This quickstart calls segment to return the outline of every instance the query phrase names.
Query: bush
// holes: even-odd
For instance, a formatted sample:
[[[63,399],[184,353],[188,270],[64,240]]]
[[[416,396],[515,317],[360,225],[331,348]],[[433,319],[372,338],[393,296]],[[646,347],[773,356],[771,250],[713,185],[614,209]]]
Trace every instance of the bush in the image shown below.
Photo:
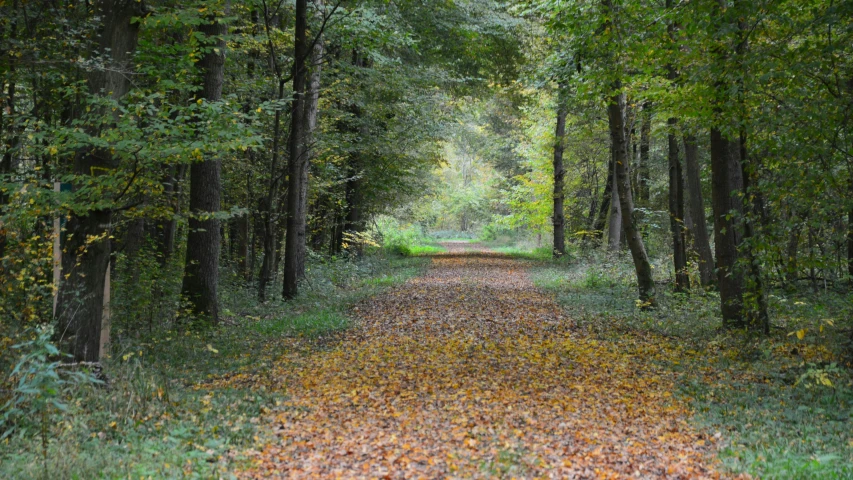
[[[396,219],[389,217],[381,217],[376,221],[377,236],[382,239],[382,245],[388,252],[404,256],[412,256],[436,253],[443,250],[435,245],[429,245],[433,242],[424,232],[422,227],[418,225],[401,223]]]

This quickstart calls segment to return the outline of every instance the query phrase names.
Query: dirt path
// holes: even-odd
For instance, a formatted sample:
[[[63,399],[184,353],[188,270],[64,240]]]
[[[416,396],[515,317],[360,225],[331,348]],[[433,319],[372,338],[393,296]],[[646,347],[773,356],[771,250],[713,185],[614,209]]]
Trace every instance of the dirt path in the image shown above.
[[[277,372],[291,400],[267,422],[279,438],[256,453],[254,467],[244,475],[251,477],[326,478],[717,478],[703,463],[706,452],[705,440],[690,431],[683,419],[688,412],[672,398],[672,379],[654,369],[652,359],[667,353],[653,342],[639,340],[616,346],[577,334],[551,298],[534,289],[522,262],[479,250],[476,245],[447,243],[448,252],[435,258],[427,274],[353,309],[359,325],[332,349],[284,357]]]

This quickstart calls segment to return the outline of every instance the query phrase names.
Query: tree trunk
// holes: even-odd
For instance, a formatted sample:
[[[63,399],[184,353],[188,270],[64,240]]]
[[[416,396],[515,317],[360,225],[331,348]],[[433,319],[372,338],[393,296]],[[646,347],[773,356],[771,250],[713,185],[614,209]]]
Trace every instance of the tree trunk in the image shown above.
[[[324,53],[323,39],[321,35],[314,43],[310,58],[310,62],[307,66],[310,70],[310,77],[308,81],[308,89],[306,93],[303,138],[302,142],[305,159],[305,164],[302,172],[303,178],[301,183],[300,200],[304,214],[306,218],[303,222],[303,230],[307,225],[307,207],[310,166],[315,155],[313,135],[317,124],[319,96],[321,84],[321,70]],[[306,272],[305,264],[307,256],[307,244],[304,231],[302,241],[298,243],[299,252],[297,256],[297,275],[300,279],[304,277]],[[320,6],[321,0],[314,0]]]
[[[726,137],[719,128],[713,127],[711,133],[712,201],[715,220],[714,224],[715,246],[718,276],[717,280],[720,293],[723,322],[724,327],[730,328],[742,326],[743,292],[743,274],[735,268],[738,256],[738,248],[741,242],[741,236],[736,222],[742,215],[742,202],[738,195],[743,190],[743,183],[738,143]],[[724,85],[718,85],[718,89],[724,89]]]
[[[5,101],[0,106],[0,131],[5,139],[4,152],[0,164],[0,181],[6,181],[6,176],[12,172],[12,163],[13,155],[20,142],[19,133],[15,125],[16,101],[16,68],[17,58],[10,48],[9,52],[0,51],[0,55],[7,56],[7,71],[6,75],[8,79]],[[16,0],[13,5],[9,25],[9,39],[11,44],[17,40],[17,16],[18,4]],[[0,224],[0,259],[6,256],[6,246],[7,242],[5,229]],[[0,208],[8,203],[9,196],[6,192],[0,191]],[[2,272],[2,264],[0,264],[0,272]],[[8,116],[8,121],[4,118]]]
[[[650,136],[652,117],[651,104],[647,102],[643,104],[642,113],[642,124],[640,134],[640,154],[638,174],[638,203],[644,206],[648,206],[650,199],[650,181],[649,174],[651,135]]]
[[[289,147],[287,206],[284,269],[283,298],[294,298],[298,293],[299,271],[301,260],[299,256],[304,250],[306,227],[306,216],[303,191],[307,188],[303,183],[307,176],[307,154],[304,143],[306,88],[308,72],[306,66],[308,50],[307,31],[307,0],[295,0],[294,60],[293,73],[293,95],[291,117],[291,127]]]
[[[676,118],[669,118],[668,122],[670,129],[668,136],[669,191],[670,228],[673,242],[673,254],[675,273],[675,291],[682,292],[689,290],[690,284],[687,272],[687,262],[685,232],[683,221],[684,217],[684,204],[682,174],[678,143],[674,130],[678,122]]]
[[[622,214],[622,221],[634,263],[638,281],[639,299],[644,307],[655,307],[655,285],[653,280],[651,267],[642,238],[633,217],[633,202],[630,187],[630,180],[628,168],[628,155],[625,137],[624,114],[624,94],[616,94],[609,99],[608,114],[611,142],[614,147],[614,162],[616,182],[620,207]],[[613,87],[616,92],[621,91],[621,82],[615,81]]]
[[[267,290],[277,263],[276,246],[278,223],[278,211],[276,207],[276,202],[278,198],[278,180],[279,176],[278,167],[280,154],[281,120],[281,110],[277,109],[274,116],[273,131],[273,142],[269,172],[270,180],[266,197],[263,201],[263,208],[261,212],[263,227],[263,259],[258,281],[258,297],[260,302],[265,302]],[[278,91],[277,96],[279,100],[283,99],[285,82],[282,78],[278,82]],[[274,61],[275,53],[271,50],[270,55]]]
[[[554,172],[553,201],[553,254],[555,258],[562,257],[565,253],[565,226],[564,203],[564,183],[565,171],[563,165],[564,142],[566,123],[567,110],[561,101],[558,107],[556,133],[554,148],[553,166]]]
[[[249,214],[244,214],[232,220],[231,225],[231,233],[233,249],[233,253],[236,259],[237,273],[243,280],[248,280],[249,237]]]
[[[692,236],[694,245],[698,254],[700,279],[701,284],[706,287],[711,285],[715,282],[714,262],[706,221],[704,201],[702,191],[698,153],[698,145],[695,137],[691,135],[684,135],[683,140],[685,151],[686,183],[687,181],[688,204],[693,222]]]
[[[853,206],[850,206],[848,210],[847,239],[847,266],[850,284],[853,286]],[[853,198],[853,178],[851,178],[849,187],[850,193],[849,199]]]
[[[221,240],[219,220],[211,216],[220,209],[221,185],[221,164],[219,158],[209,158],[192,164],[190,168],[190,213],[185,268],[182,289],[182,294],[189,302],[192,313],[202,316],[214,324],[218,322],[218,297],[219,263]],[[224,78],[225,50],[225,42],[223,36],[228,32],[225,24],[214,18],[201,25],[199,29],[205,36],[210,50],[205,52],[199,63],[203,76],[201,97],[209,102],[221,101]]]
[[[757,182],[757,170],[756,165],[750,165],[750,159],[748,155],[746,133],[742,129],[739,143],[743,181],[744,207],[746,214],[743,219],[744,235],[744,255],[747,261],[749,274],[746,285],[747,294],[744,299],[745,313],[746,320],[750,329],[762,331],[766,335],[770,333],[770,323],[766,298],[759,264],[755,254],[755,247],[750,241],[756,237],[754,226],[756,221],[761,218],[760,197],[760,192],[754,191],[754,186]]]
[[[85,215],[71,215],[66,226],[62,263],[62,272],[57,301],[57,336],[70,350],[75,361],[99,361],[102,320],[105,307],[104,300],[105,277],[110,260],[111,246],[110,235],[112,212],[109,208],[88,211]],[[98,35],[99,51],[111,53],[109,68],[92,70],[87,79],[90,92],[95,95],[108,95],[115,101],[119,101],[129,92],[131,85],[127,71],[132,65],[132,56],[136,48],[139,26],[132,18],[142,16],[141,3],[104,0],[95,5],[102,23]],[[87,149],[76,154],[73,171],[80,177],[116,168],[117,164],[110,151],[103,149]]]
[[[604,186],[604,190],[602,195],[602,199],[595,222],[591,225],[592,231],[592,235],[588,235],[586,238],[600,240],[603,233],[605,224],[607,220],[607,215],[610,210],[612,201],[613,173],[613,167],[612,154],[610,161],[608,164],[608,174]]]
[[[616,172],[616,150],[617,146],[611,142],[611,163],[613,171],[611,177],[610,200],[609,204],[610,212],[608,234],[608,249],[611,251],[618,251],[620,246],[622,227],[622,214],[618,184],[618,180]]]

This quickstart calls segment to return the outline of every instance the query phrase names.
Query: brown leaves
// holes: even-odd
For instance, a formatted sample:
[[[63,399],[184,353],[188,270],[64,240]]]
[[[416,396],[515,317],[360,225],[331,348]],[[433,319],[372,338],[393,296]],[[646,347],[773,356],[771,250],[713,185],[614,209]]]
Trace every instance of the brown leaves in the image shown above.
[[[256,454],[253,467],[243,474],[250,477],[319,478],[486,478],[499,476],[533,478],[697,478],[718,477],[702,462],[709,446],[683,422],[688,412],[672,398],[673,379],[659,375],[647,359],[676,354],[664,345],[637,338],[627,345],[599,342],[574,332],[550,298],[535,290],[517,261],[486,253],[461,255],[453,247],[448,255],[436,257],[430,272],[389,293],[358,305],[359,326],[330,351],[285,355],[274,372],[292,399],[268,421],[280,440],[269,444]]]

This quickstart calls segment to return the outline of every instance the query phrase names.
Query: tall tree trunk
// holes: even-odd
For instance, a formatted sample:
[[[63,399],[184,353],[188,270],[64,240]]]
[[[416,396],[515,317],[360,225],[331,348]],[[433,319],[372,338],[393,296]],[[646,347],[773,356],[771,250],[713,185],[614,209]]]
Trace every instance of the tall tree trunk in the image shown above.
[[[684,204],[681,162],[679,156],[678,140],[674,131],[678,123],[677,118],[668,118],[670,129],[668,136],[669,189],[669,201],[670,227],[673,244],[673,254],[675,273],[675,291],[680,292],[687,291],[690,286],[689,277],[687,273],[687,263],[685,230],[683,221],[684,217]]]
[[[90,210],[85,215],[71,215],[66,225],[66,236],[61,267],[62,271],[56,310],[59,340],[69,348],[75,361],[98,361],[100,357],[101,328],[104,309],[104,285],[111,252],[110,235],[112,212],[109,208]],[[117,0],[102,0],[95,5],[101,22],[98,40],[100,52],[110,52],[110,68],[92,70],[87,79],[90,92],[95,95],[109,95],[113,101],[120,101],[132,88],[126,71],[132,66],[132,56],[137,44],[139,23],[132,20],[143,14],[140,3]],[[75,156],[73,172],[81,177],[115,168],[117,163],[108,149],[93,149],[80,150]]]
[[[608,249],[611,251],[618,251],[620,247],[622,229],[622,212],[618,184],[618,177],[616,173],[616,150],[617,146],[611,142],[611,164],[613,171],[611,178],[610,199],[609,206],[610,210],[608,234]]]
[[[684,135],[683,140],[685,151],[685,162],[688,199],[687,203],[690,210],[693,223],[692,237],[698,255],[700,279],[701,284],[706,287],[712,285],[715,281],[714,260],[710,245],[710,240],[706,221],[704,200],[703,198],[699,164],[698,145],[695,137],[691,135]]]
[[[599,210],[595,220],[591,226],[592,234],[587,236],[588,239],[595,239],[596,241],[600,241],[604,231],[604,227],[607,220],[607,216],[611,206],[612,201],[613,173],[613,167],[612,154],[608,166],[608,172],[605,183]]]
[[[232,232],[231,233],[233,249],[233,254],[236,259],[237,273],[241,279],[248,280],[248,274],[249,240],[249,214],[244,214],[232,220],[231,225]]]
[[[265,301],[268,287],[273,275],[277,261],[276,250],[277,252],[278,211],[277,207],[279,174],[278,167],[280,155],[281,121],[281,110],[277,109],[274,116],[273,129],[273,143],[269,170],[270,180],[266,197],[263,202],[263,208],[261,212],[263,227],[263,259],[258,280],[258,295],[260,303]],[[285,83],[284,79],[279,79],[278,84],[277,96],[278,100],[283,99]],[[275,52],[271,47],[270,55],[275,63]]]
[[[711,134],[712,204],[714,212],[715,249],[718,275],[717,280],[721,298],[723,325],[728,328],[742,326],[743,292],[743,273],[737,270],[738,248],[741,242],[741,236],[736,220],[742,217],[742,202],[738,195],[743,190],[743,182],[738,143],[726,137],[718,127],[712,127]],[[718,85],[717,89],[724,89],[724,85]]]
[[[761,218],[760,197],[760,192],[754,191],[757,180],[757,170],[756,165],[750,165],[750,159],[747,148],[747,140],[745,131],[741,130],[739,145],[744,188],[743,192],[744,210],[746,214],[743,219],[744,237],[744,255],[748,265],[749,276],[747,277],[746,290],[747,294],[744,299],[746,319],[750,328],[754,330],[759,330],[766,334],[770,334],[770,323],[766,298],[759,264],[755,254],[755,248],[751,240],[756,237],[754,225]]]
[[[644,102],[642,109],[642,124],[640,134],[640,151],[639,168],[637,174],[638,192],[638,203],[644,206],[648,206],[650,199],[650,180],[649,171],[650,159],[651,137],[652,107],[649,102]]]
[[[221,185],[221,164],[219,158],[209,158],[192,164],[190,168],[190,215],[187,242],[186,261],[183,279],[182,294],[189,302],[191,311],[195,314],[202,316],[214,324],[218,322],[218,288],[221,239],[219,220],[211,216],[220,209]],[[227,32],[226,25],[214,17],[198,28],[205,36],[209,49],[202,57],[199,63],[203,76],[201,97],[209,102],[221,101],[224,78],[225,42],[223,37]]]
[[[564,203],[564,182],[565,172],[563,164],[564,142],[566,123],[567,110],[562,100],[558,106],[556,133],[554,148],[553,164],[554,174],[553,199],[553,254],[555,258],[562,257],[565,253],[565,226]]]
[[[304,247],[306,228],[306,214],[303,202],[306,187],[303,183],[307,176],[308,159],[304,144],[306,90],[308,73],[306,63],[308,51],[307,30],[307,0],[295,0],[294,60],[293,73],[293,95],[291,115],[291,126],[289,151],[287,204],[283,294],[284,298],[293,298],[298,294],[299,270],[301,261],[299,257]]]
[[[848,209],[847,239],[847,268],[849,277],[849,281],[852,287],[853,285],[853,204]],[[849,188],[850,194],[848,201],[853,197],[853,175],[851,175]]]
[[[630,185],[630,180],[628,168],[628,154],[625,136],[624,113],[625,109],[624,100],[624,94],[617,93],[609,99],[608,114],[611,142],[614,146],[614,157],[615,175],[617,182],[618,194],[623,226],[627,237],[627,241],[634,263],[638,282],[639,298],[644,308],[656,306],[655,293],[655,285],[653,280],[651,267],[640,232],[635,222],[633,214],[634,209]],[[617,80],[613,86],[613,90],[619,92],[622,84]]]
[[[678,119],[671,116],[668,120],[669,131],[667,136],[668,144],[669,195],[670,228],[673,241],[673,255],[675,274],[675,291],[682,292],[689,290],[690,286],[689,277],[687,273],[687,261],[686,240],[684,218],[684,189],[682,169],[679,153],[679,143],[676,136],[676,129],[678,125]],[[677,45],[676,33],[679,27],[676,23],[670,22],[667,27],[668,34],[673,46]],[[669,80],[674,83],[678,82],[679,76],[678,72],[673,64],[667,64],[667,75]],[[666,9],[670,11],[673,7],[673,0],[666,0]]]
[[[0,133],[5,140],[3,156],[0,160],[0,181],[6,181],[6,176],[12,172],[12,164],[13,154],[17,150],[19,143],[18,129],[15,124],[16,102],[16,68],[17,58],[11,47],[7,53],[0,50],[0,54],[7,57],[7,65],[6,80],[7,84],[6,97],[0,105]],[[8,25],[10,45],[17,40],[17,18],[18,2],[15,0],[12,5],[11,20]],[[7,241],[5,228],[0,224],[0,261],[6,254],[6,247]],[[4,191],[0,191],[0,209],[7,204],[9,197]],[[0,262],[0,273],[4,267]]]
[[[316,39],[313,46],[308,67],[310,71],[305,103],[303,139],[302,141],[305,159],[305,165],[302,171],[302,190],[300,194],[300,201],[306,216],[304,225],[307,225],[307,202],[310,166],[315,156],[314,140],[313,135],[317,125],[319,98],[321,83],[321,74],[324,51],[324,45],[322,35]],[[306,272],[307,244],[304,233],[302,242],[298,243],[299,252],[297,256],[297,275],[300,279],[304,277]],[[322,0],[314,0],[317,5],[321,5]]]

